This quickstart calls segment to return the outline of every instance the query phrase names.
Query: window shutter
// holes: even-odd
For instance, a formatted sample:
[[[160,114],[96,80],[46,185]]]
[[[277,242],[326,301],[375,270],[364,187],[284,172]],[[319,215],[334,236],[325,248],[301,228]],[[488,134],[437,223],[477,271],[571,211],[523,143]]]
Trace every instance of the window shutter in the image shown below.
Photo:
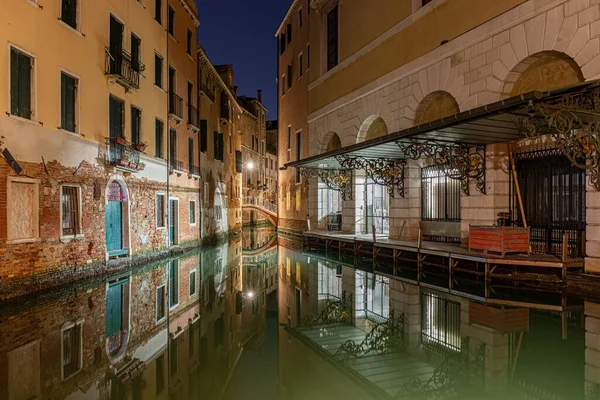
[[[31,63],[29,57],[23,54],[20,55],[19,76],[19,100],[20,116],[26,118],[31,118]]]
[[[65,74],[61,74],[61,128],[63,129],[67,129],[67,78]]]
[[[11,86],[10,90],[11,92],[11,114],[18,115],[19,99],[19,53],[15,50],[11,48],[11,74],[10,78]]]
[[[207,149],[207,120],[201,120],[200,123],[201,143],[201,152],[202,152],[206,153]]]
[[[156,157],[162,158],[163,156],[162,150],[163,148],[163,125],[162,121],[161,121],[157,119],[155,122],[155,153]]]
[[[76,82],[74,78],[67,76],[66,79],[66,115],[66,129],[72,132],[76,131],[75,130],[75,102]]]

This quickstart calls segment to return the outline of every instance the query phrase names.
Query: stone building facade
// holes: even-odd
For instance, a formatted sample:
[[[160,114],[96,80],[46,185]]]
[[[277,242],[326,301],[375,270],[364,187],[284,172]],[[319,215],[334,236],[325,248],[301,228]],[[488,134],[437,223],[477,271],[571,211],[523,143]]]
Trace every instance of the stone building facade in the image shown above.
[[[560,1],[536,1],[510,0],[491,3],[472,1],[451,2],[446,0],[420,1],[383,1],[376,9],[363,2],[350,0],[344,2],[315,0],[311,2],[311,64],[308,94],[310,137],[308,157],[375,138],[534,90],[546,90],[600,78],[600,49],[598,45],[599,5],[589,0]],[[369,233],[373,229],[392,238],[415,240],[419,231],[431,237],[436,236],[434,227],[424,221],[428,205],[423,203],[428,160],[408,160],[405,168],[404,197],[391,198],[359,172],[354,177],[353,199],[341,200],[342,231],[356,233]],[[499,212],[519,213],[511,204],[514,194],[509,183],[508,152],[506,142],[485,147],[485,195],[470,182],[468,194],[458,190],[459,217],[444,227],[442,239],[466,243],[470,225],[493,225]],[[598,244],[596,213],[598,192],[589,184],[589,175],[578,207],[583,207],[576,245],[583,249],[588,270],[597,270]],[[321,190],[317,178],[309,178],[310,225],[326,228],[321,221],[323,203],[328,193]],[[533,150],[528,143],[516,143],[511,151],[517,153]],[[282,110],[291,109],[282,102]],[[360,14],[361,24],[355,23]]]
[[[308,95],[309,72],[311,67],[310,22],[312,16],[310,10],[309,2],[305,0],[295,0],[290,6],[275,35],[278,41],[278,159],[281,165],[291,161],[301,159],[309,154]],[[308,204],[308,189],[307,180],[299,176],[295,169],[290,169],[286,171],[279,171],[278,180],[278,227],[284,231],[303,231],[307,229]]]

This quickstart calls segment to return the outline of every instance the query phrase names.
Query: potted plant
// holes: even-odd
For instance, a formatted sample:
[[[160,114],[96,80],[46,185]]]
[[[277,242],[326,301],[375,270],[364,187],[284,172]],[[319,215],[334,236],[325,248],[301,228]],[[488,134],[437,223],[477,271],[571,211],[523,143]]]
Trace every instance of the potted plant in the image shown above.
[[[126,140],[122,137],[116,137],[116,140],[117,144],[124,145],[126,144]]]
[[[136,149],[141,152],[144,152],[147,145],[146,143],[140,143],[136,145]]]

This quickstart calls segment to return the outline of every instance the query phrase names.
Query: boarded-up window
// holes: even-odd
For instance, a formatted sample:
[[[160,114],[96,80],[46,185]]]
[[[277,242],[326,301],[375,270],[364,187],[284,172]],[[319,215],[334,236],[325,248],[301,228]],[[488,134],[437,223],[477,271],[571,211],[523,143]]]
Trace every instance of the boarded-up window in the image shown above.
[[[38,227],[38,182],[9,181],[10,187],[8,191],[9,195],[9,202],[7,209],[9,218],[8,231],[8,240],[32,240],[37,238],[39,230]]]
[[[81,234],[81,230],[80,221],[79,190],[77,187],[69,186],[62,186],[62,236]]]

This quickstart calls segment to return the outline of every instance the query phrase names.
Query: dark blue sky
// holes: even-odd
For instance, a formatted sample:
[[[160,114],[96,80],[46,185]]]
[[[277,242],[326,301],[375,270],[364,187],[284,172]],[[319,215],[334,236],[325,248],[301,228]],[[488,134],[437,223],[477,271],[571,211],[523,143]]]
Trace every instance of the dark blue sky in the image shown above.
[[[277,94],[276,81],[277,43],[274,35],[292,0],[197,0],[199,7],[200,25],[198,35],[199,42],[205,50],[214,65],[225,64],[234,64],[235,83],[239,88],[239,94],[256,97],[256,89],[263,89],[263,102],[269,111],[267,119],[276,119],[277,113]]]

